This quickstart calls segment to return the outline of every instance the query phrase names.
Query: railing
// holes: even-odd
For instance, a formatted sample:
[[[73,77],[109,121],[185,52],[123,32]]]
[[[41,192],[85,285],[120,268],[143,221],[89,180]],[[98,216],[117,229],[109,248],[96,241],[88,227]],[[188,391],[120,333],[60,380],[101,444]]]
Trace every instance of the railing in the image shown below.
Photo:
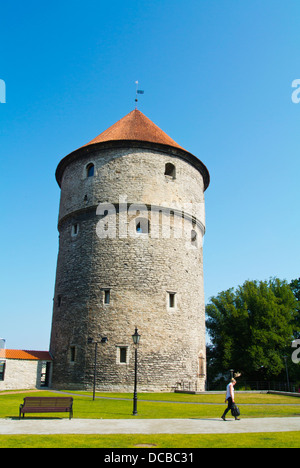
[[[295,382],[289,382],[289,385],[287,382],[271,381],[250,381],[237,379],[237,382],[235,386],[235,390],[240,391],[246,390],[267,391],[274,390],[278,391],[293,392],[298,392],[298,387]],[[225,392],[226,383],[222,382],[215,383],[213,382],[207,382],[206,389],[212,391],[212,390],[219,391],[224,390]]]
[[[237,382],[235,388],[236,391],[268,391],[275,390],[273,391],[291,392],[300,393],[300,387],[294,382],[288,382],[290,383],[279,381],[250,381],[237,379]],[[180,380],[171,388],[175,391],[190,392],[198,392],[203,389],[199,389],[199,382],[195,381],[196,382]],[[206,391],[225,391],[228,382],[206,382]]]

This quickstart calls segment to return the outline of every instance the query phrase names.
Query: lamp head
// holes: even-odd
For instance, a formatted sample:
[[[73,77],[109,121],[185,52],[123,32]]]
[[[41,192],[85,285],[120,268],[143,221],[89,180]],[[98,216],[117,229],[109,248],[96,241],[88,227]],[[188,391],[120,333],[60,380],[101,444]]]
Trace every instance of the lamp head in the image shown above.
[[[142,336],[138,334],[138,330],[136,326],[135,331],[135,332],[132,336],[133,341],[135,345],[138,345],[140,340],[140,336]]]

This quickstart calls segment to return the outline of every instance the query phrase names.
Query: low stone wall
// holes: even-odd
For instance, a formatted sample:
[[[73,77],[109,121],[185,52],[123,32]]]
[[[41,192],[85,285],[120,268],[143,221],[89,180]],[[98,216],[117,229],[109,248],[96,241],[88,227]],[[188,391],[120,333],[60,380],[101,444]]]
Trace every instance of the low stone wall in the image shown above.
[[[0,381],[0,390],[27,389],[37,388],[40,386],[42,367],[43,361],[29,360],[6,359],[6,364],[4,381]]]

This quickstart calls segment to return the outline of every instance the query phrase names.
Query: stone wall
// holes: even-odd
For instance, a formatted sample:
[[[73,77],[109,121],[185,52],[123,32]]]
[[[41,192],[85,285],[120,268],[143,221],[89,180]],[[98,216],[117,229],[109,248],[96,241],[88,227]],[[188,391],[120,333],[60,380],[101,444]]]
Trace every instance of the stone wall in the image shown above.
[[[159,205],[165,204],[170,207],[190,203],[204,204],[204,187],[202,175],[196,168],[178,156],[147,149],[132,148],[132,149],[119,148],[103,150],[83,156],[70,163],[65,169],[62,181],[59,220],[63,219],[66,215],[92,206],[96,206],[102,202],[119,203],[119,196],[126,195],[129,203],[139,203]],[[176,177],[165,176],[165,165],[170,162],[176,167]],[[91,177],[86,177],[86,168],[91,163],[95,164],[95,176]]]
[[[199,359],[205,360],[205,337],[202,238],[205,232],[203,181],[201,173],[192,165],[178,156],[149,148],[116,148],[90,153],[74,160],[65,169],[62,181],[59,220],[60,235],[50,351],[54,357],[53,387],[90,388],[93,382],[94,366],[94,344],[87,344],[89,337],[96,341],[100,336],[107,336],[108,342],[98,346],[97,365],[97,388],[119,390],[132,388],[134,368],[134,348],[131,337],[137,325],[141,338],[139,349],[139,390],[168,390],[182,379],[198,385],[199,390],[204,388],[205,375],[199,371]],[[136,232],[137,219],[144,223],[146,218],[149,222],[149,232]],[[176,170],[176,176],[165,175],[166,163],[172,163]],[[87,177],[87,167],[92,162],[95,167],[94,177]],[[198,207],[198,216],[182,210],[186,207]],[[98,206],[109,202],[107,213]],[[132,204],[143,204],[140,210]],[[109,303],[104,302],[109,294]]]
[[[4,390],[27,389],[32,389],[40,387],[42,367],[42,361],[31,360],[27,360],[7,359],[6,362],[5,376],[4,381],[0,381],[0,391]]]

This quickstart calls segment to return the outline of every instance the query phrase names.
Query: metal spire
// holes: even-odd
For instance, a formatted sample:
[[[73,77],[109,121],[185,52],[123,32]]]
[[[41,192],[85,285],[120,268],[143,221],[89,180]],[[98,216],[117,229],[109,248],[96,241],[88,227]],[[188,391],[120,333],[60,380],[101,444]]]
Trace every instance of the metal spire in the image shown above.
[[[138,94],[144,94],[144,90],[142,90],[138,89],[138,86],[139,82],[137,81],[135,81],[136,87],[136,96],[135,100],[136,104],[136,110],[137,108],[138,98]]]

